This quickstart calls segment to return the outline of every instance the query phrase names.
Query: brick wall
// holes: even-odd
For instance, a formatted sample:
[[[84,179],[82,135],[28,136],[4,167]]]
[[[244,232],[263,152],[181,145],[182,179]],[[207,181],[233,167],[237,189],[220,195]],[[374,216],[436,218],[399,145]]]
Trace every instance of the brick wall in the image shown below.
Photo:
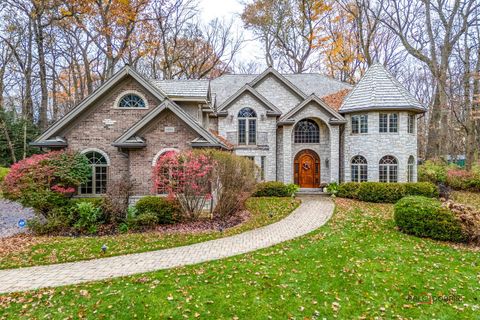
[[[68,140],[70,150],[80,151],[90,148],[94,148],[102,150],[109,158],[111,164],[108,171],[110,181],[122,179],[129,175],[128,162],[128,157],[117,150],[117,148],[112,146],[112,142],[120,136],[135,123],[161,102],[150,94],[137,82],[132,78],[128,77],[86,110],[79,116],[61,134]],[[114,104],[117,98],[129,90],[136,90],[145,96],[147,100],[148,109],[140,109],[136,110],[128,109],[116,109]],[[108,119],[116,122],[108,129],[103,122]]]
[[[147,142],[147,147],[136,150],[133,149],[129,151],[129,162],[131,179],[133,186],[133,194],[137,196],[152,194],[152,189],[153,185],[152,178],[152,167],[154,158],[162,149],[171,148],[182,150],[186,150],[191,149],[190,142],[200,136],[172,112],[167,109],[154,119],[148,126],[144,128],[140,134]],[[165,133],[165,127],[174,127],[176,132],[170,133]]]

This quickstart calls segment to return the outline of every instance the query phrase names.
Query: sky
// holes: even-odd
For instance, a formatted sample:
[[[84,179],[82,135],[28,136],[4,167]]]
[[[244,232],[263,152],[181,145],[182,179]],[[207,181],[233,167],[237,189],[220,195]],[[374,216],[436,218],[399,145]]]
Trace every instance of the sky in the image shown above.
[[[240,16],[243,10],[243,5],[240,0],[200,0],[202,16],[201,18],[206,22],[216,18],[224,19],[228,21],[233,18],[237,29],[243,33],[245,42],[238,58],[242,61],[251,61],[253,60],[263,65],[265,64],[264,62],[261,43],[257,40],[255,40],[253,34],[249,31],[244,29]]]

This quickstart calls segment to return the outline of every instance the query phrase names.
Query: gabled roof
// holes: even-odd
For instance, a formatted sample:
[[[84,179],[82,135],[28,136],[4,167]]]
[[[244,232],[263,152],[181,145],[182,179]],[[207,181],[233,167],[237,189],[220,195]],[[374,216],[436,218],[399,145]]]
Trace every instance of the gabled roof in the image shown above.
[[[55,136],[69,123],[73,120],[89,106],[104,94],[108,92],[110,89],[127,76],[131,76],[143,86],[152,94],[162,102],[167,96],[158,88],[148,81],[133,69],[127,65],[126,65],[86,98],[78,105],[58,121],[52,125],[31,144],[39,144],[44,143],[44,146],[48,146],[45,143],[50,140]]]
[[[249,93],[260,102],[268,109],[267,114],[272,115],[281,115],[281,111],[274,105],[249,84],[246,84],[241,88],[233,95],[218,107],[218,111],[217,111],[219,115],[224,115],[228,114],[224,110],[235,101],[242,95],[246,93]]]
[[[386,70],[382,64],[377,63],[369,67],[365,74],[346,98],[338,111],[342,113],[366,110],[383,110],[387,109],[398,110],[410,110],[420,112],[426,112],[425,108],[393,75]]]
[[[348,84],[318,73],[301,73],[297,74],[280,74],[296,87],[302,91],[305,97],[313,93],[319,97],[324,97],[345,89],[352,89],[352,86]],[[221,105],[234,94],[243,86],[248,83],[250,83],[259,78],[259,74],[226,74],[214,79],[210,81],[212,98],[214,98],[217,105]]]
[[[285,85],[295,93],[301,98],[304,99],[306,96],[304,92],[303,92],[296,86],[285,77],[272,67],[268,67],[264,72],[259,75],[249,83],[251,87],[253,87],[260,82],[269,75],[273,75],[274,76],[281,82]]]
[[[176,98],[209,100],[210,86],[210,80],[149,80],[170,98],[174,99]]]
[[[290,118],[292,117],[298,112],[311,102],[315,102],[326,110],[331,116],[329,123],[334,124],[341,124],[346,122],[345,118],[338,113],[329,106],[322,100],[316,96],[317,95],[312,94],[294,108],[284,115],[279,119],[279,124],[293,123],[296,121]]]
[[[188,125],[204,139],[196,139],[192,141],[192,145],[198,144],[198,142],[202,142],[202,146],[219,147],[228,149],[228,147],[214,135],[203,127],[191,116],[172,101],[167,99],[164,101],[131,127],[128,130],[112,143],[113,146],[120,147],[126,147],[133,148],[145,146],[145,140],[137,135],[139,131],[143,128],[165,110],[170,110]]]

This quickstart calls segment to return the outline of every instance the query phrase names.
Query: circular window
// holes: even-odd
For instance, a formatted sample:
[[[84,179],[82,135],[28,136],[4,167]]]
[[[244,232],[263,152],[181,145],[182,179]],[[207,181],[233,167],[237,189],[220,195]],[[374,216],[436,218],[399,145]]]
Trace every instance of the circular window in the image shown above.
[[[119,108],[146,108],[146,104],[144,100],[139,95],[131,93],[130,93],[123,96],[122,97],[119,102],[118,105]]]

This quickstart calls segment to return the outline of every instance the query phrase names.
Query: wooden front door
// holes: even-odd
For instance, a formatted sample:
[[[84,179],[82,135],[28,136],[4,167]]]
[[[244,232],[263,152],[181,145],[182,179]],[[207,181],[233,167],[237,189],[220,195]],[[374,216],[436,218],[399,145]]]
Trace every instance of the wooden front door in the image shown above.
[[[295,158],[294,165],[294,182],[301,188],[320,188],[320,160],[318,156],[314,151],[310,150],[304,150],[299,152]]]

